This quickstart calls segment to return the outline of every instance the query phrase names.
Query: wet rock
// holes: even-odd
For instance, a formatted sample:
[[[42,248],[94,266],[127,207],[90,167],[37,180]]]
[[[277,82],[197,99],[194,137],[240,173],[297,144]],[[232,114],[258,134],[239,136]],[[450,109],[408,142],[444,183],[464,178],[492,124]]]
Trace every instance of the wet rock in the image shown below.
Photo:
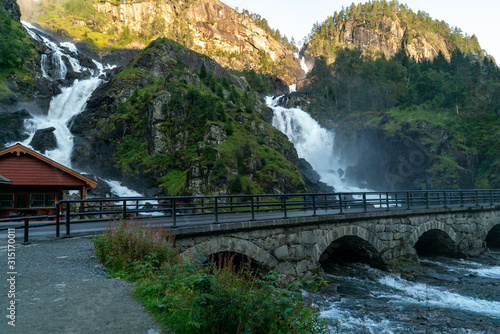
[[[31,141],[29,145],[31,145],[35,150],[41,152],[43,155],[47,151],[53,150],[53,149],[57,148],[57,140],[54,133],[56,129],[53,127],[37,130]]]
[[[16,112],[0,112],[0,124],[3,126],[0,126],[0,149],[5,148],[5,145],[9,143],[14,142],[22,141],[28,138],[30,136],[26,133],[26,129],[24,125],[26,119],[33,118],[27,110],[24,109]]]

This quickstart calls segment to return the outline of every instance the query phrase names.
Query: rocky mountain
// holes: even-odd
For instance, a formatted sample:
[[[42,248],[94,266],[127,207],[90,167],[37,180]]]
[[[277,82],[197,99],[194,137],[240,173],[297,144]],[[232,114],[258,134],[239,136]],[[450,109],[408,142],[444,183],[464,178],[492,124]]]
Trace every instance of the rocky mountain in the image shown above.
[[[452,28],[445,22],[432,19],[427,13],[419,11],[415,13],[409,7],[397,1],[376,0],[363,4],[353,4],[349,7],[335,13],[320,24],[315,25],[309,40],[305,44],[301,52],[309,58],[323,56],[331,63],[335,60],[338,50],[342,48],[355,48],[360,50],[363,55],[375,57],[383,55],[387,58],[391,58],[402,50],[410,57],[418,61],[425,60],[432,60],[441,52],[448,61],[454,49],[458,48],[463,52],[484,55],[475,36],[464,36],[459,28]]]
[[[24,17],[39,24],[44,28],[61,37],[85,43],[91,48],[104,54],[118,48],[144,49],[153,39],[160,37],[170,38],[199,53],[209,56],[224,66],[239,71],[252,69],[277,76],[288,84],[292,84],[305,75],[293,53],[295,51],[286,38],[275,33],[267,24],[251,15],[238,13],[230,7],[217,0],[179,0],[159,1],[155,0],[116,2],[118,1],[98,1],[84,0],[72,3],[62,3],[54,0],[40,2],[33,0],[19,0]]]
[[[335,14],[314,28],[312,35],[302,51],[306,56],[315,57],[315,66],[309,74],[306,86],[288,99],[290,106],[299,105],[326,127],[335,130],[336,150],[347,166],[344,177],[372,189],[384,190],[405,189],[488,188],[500,186],[499,170],[500,159],[498,139],[500,120],[500,70],[494,60],[481,49],[475,36],[464,36],[458,28],[452,29],[444,22],[433,20],[424,12],[415,13],[396,1],[372,1],[365,4],[353,5]]]
[[[298,168],[299,160],[293,146],[286,137],[265,121],[269,112],[268,108],[260,102],[250,88],[245,77],[232,75],[214,60],[190,50],[171,40],[159,38],[134,58],[130,65],[120,71],[107,83],[99,87],[88,102],[86,110],[75,118],[71,130],[76,137],[72,157],[73,167],[105,177],[118,178],[133,189],[157,189],[156,192],[171,195],[189,194],[193,195],[239,193],[292,193],[306,191],[305,182]]]

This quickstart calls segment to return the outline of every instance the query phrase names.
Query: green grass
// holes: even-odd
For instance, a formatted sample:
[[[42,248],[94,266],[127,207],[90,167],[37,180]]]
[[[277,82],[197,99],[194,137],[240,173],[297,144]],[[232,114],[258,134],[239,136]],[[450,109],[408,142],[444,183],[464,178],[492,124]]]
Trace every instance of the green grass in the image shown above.
[[[94,253],[108,269],[111,277],[118,276],[136,283],[132,294],[148,309],[163,328],[181,333],[328,333],[327,321],[320,319],[318,311],[309,301],[302,299],[301,289],[310,289],[315,290],[325,282],[320,279],[284,284],[285,277],[274,273],[261,277],[251,271],[249,259],[238,265],[233,261],[234,255],[220,258],[207,266],[202,266],[202,260],[209,254],[199,253],[190,258],[181,258],[174,248],[173,239],[165,230],[157,226],[139,226],[137,222],[127,223],[123,222],[109,228],[105,233],[94,238]]]

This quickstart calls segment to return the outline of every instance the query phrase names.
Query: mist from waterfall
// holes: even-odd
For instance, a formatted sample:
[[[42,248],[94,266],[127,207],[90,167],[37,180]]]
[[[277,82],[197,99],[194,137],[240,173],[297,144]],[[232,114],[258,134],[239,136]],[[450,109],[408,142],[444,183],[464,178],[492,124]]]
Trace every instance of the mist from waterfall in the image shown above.
[[[299,157],[304,159],[310,163],[315,171],[320,175],[322,182],[334,187],[336,191],[347,192],[367,191],[369,189],[363,189],[351,184],[348,184],[346,180],[342,178],[346,167],[341,164],[339,157],[334,154],[334,144],[335,136],[333,132],[324,128],[307,113],[299,108],[286,108],[278,105],[282,96],[274,98],[270,97],[266,97],[266,104],[273,109],[273,114],[272,125],[287,136],[294,145],[297,151]]]

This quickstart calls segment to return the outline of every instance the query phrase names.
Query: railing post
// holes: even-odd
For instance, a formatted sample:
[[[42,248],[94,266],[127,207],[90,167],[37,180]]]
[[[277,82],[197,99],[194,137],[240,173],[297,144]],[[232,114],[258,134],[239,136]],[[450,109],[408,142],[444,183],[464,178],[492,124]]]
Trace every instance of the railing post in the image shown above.
[[[30,244],[29,239],[29,218],[27,215],[26,218],[24,220],[24,240],[23,244]]]
[[[70,235],[70,205],[67,201],[66,206],[66,223],[65,221],[66,229],[66,237],[69,237]]]
[[[282,203],[284,216],[282,217],[286,219],[287,217],[287,209],[286,196],[282,196]]]
[[[476,189],[475,194],[475,200],[476,206],[479,206],[478,192]]]
[[[339,213],[342,214],[343,212],[343,207],[342,198],[342,194],[339,194]]]
[[[136,208],[135,217],[138,217],[139,213],[139,200],[136,200]]]
[[[428,191],[425,192],[426,202],[426,209],[429,209],[430,208],[429,203],[429,195]]]
[[[493,191],[491,190],[489,190],[490,196],[490,205],[494,205],[493,198]]]
[[[56,238],[59,238],[60,236],[60,203],[57,203],[56,206]]]
[[[366,197],[366,193],[363,193],[363,208],[364,212],[367,212],[367,206]]]
[[[254,221],[255,219],[255,215],[254,200],[254,196],[251,196],[251,220]]]
[[[123,220],[126,220],[127,218],[127,207],[126,200],[123,200],[123,205],[122,210]]]
[[[390,211],[390,205],[389,198],[389,194],[390,193],[386,192],[386,211]]]
[[[464,207],[463,196],[463,192],[461,191],[459,192],[460,200],[460,207]]]
[[[218,218],[218,198],[216,197],[214,197],[214,206],[215,222],[213,223],[219,223]]]
[[[233,198],[231,195],[230,200],[230,210],[232,213],[233,209]]]
[[[316,216],[316,195],[314,195],[312,196],[313,210],[313,216]]]
[[[172,203],[172,212],[173,222],[173,226],[171,227],[175,228],[177,227],[176,224],[176,199],[174,198],[171,199]]]
[[[446,191],[443,191],[443,198],[444,208],[447,208],[447,200]]]
[[[411,208],[410,197],[410,193],[409,191],[405,194],[407,194],[407,210],[410,210]]]

